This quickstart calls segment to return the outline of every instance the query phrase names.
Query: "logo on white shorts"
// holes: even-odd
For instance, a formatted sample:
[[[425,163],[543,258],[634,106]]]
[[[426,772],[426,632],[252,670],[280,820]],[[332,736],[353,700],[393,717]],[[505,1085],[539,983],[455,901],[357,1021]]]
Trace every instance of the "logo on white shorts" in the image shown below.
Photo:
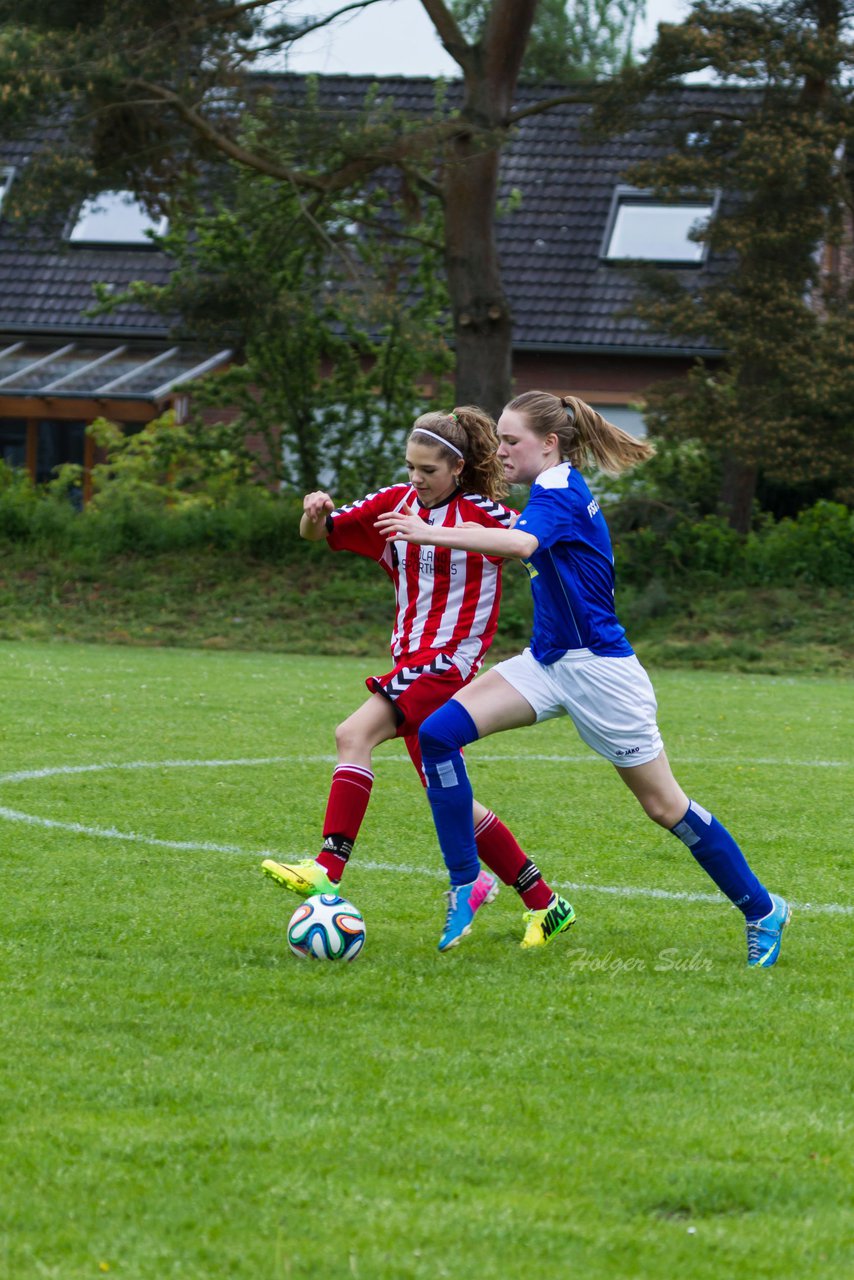
[[[615,755],[622,757],[627,757],[640,753],[640,746],[634,746],[634,747],[623,749],[615,749]]]

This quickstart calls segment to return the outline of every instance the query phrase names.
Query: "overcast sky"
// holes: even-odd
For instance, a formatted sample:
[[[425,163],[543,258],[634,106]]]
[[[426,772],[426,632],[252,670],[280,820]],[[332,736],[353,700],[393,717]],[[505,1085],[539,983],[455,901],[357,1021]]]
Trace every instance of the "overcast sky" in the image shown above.
[[[383,0],[367,9],[299,41],[301,52],[294,54],[288,64],[290,70],[301,72],[315,71],[330,74],[352,74],[454,76],[460,70],[443,49],[419,0]],[[638,29],[635,44],[639,50],[650,44],[658,21],[681,21],[688,9],[687,0],[647,0],[647,17]],[[324,14],[342,7],[347,0],[305,0],[304,11],[308,14]],[[295,11],[289,6],[289,16]]]

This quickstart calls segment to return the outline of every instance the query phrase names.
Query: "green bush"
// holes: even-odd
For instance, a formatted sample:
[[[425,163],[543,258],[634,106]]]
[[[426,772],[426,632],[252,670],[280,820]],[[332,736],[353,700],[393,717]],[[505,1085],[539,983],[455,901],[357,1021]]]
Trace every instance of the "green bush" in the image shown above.
[[[25,471],[11,468],[0,459],[0,537],[12,541],[25,540],[30,537],[33,524],[34,509],[38,502],[38,494]]]
[[[304,554],[298,533],[301,497],[293,493],[275,494],[260,485],[224,483],[221,472],[207,485],[204,478],[177,498],[169,486],[157,491],[152,485],[139,483],[138,468],[123,486],[113,474],[90,507],[80,513],[67,498],[74,477],[68,469],[51,485],[34,488],[26,474],[0,463],[0,541],[30,544],[46,551],[67,552],[80,563],[130,555],[151,556],[177,551],[206,548],[276,563]],[[692,521],[681,516],[664,529],[645,526],[615,535],[615,555],[618,581],[640,619],[654,617],[665,610],[681,588],[784,586],[797,581],[833,588],[854,585],[854,514],[843,505],[822,501],[791,519],[775,522],[769,517],[744,540],[716,515]],[[521,632],[528,627],[527,578],[513,583],[514,574],[507,572],[506,623]]]
[[[104,558],[126,554],[155,555],[173,551],[207,548],[273,561],[289,557],[297,552],[299,516],[303,505],[293,497],[276,497],[261,489],[247,487],[221,506],[191,506],[175,509],[136,505],[130,500],[112,503],[108,511],[93,509],[79,517],[76,544],[83,550]]]
[[[298,525],[303,502],[294,495],[275,495],[261,487],[248,484],[236,487],[218,504],[199,502],[171,505],[168,495],[155,502],[150,491],[132,488],[124,492],[112,491],[108,504],[95,503],[80,513],[67,498],[69,474],[62,475],[53,486],[34,487],[24,471],[13,470],[0,462],[0,542],[27,543],[48,552],[68,552],[79,561],[102,560],[133,554],[148,556],[189,549],[210,548],[275,562],[299,553]]]
[[[78,513],[65,494],[60,498],[48,487],[34,486],[25,470],[11,468],[0,459],[0,541],[19,542],[32,542],[50,548],[67,546],[78,526]]]
[[[787,582],[796,579],[820,585],[845,587],[854,584],[854,514],[842,504],[821,501],[799,513],[795,520],[785,519],[769,524],[758,532],[750,535],[746,545],[746,565],[748,579],[753,582],[783,585]]]
[[[664,541],[663,550],[666,562],[677,576],[687,573],[706,582],[723,578],[740,576],[744,559],[744,547],[742,538],[723,518],[715,515],[708,515],[694,523],[680,522]]]
[[[646,527],[617,535],[615,539],[615,556],[619,581],[641,587],[654,578],[671,583],[692,579],[706,584],[739,573],[743,566],[744,550],[742,538],[718,516],[708,515],[697,521],[679,517],[663,529]]]
[[[614,548],[619,582],[640,588],[654,579],[677,586],[681,584],[704,588],[716,583],[750,586],[763,585],[784,586],[796,580],[827,586],[847,587],[854,584],[854,517],[847,507],[822,500],[796,517],[775,522],[769,518],[745,539],[731,529],[721,517],[709,515],[695,522],[680,518],[664,532],[647,527],[617,535]]]

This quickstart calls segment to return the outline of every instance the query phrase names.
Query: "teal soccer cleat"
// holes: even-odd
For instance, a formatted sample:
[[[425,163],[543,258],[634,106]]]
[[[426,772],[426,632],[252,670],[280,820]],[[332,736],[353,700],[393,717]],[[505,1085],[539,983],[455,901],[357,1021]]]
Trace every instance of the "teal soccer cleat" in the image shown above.
[[[468,885],[453,886],[447,891],[448,905],[445,926],[438,945],[439,952],[443,952],[457,945],[463,936],[469,933],[474,915],[481,906],[494,900],[499,892],[497,878],[485,870],[481,870],[477,879]]]
[[[775,963],[779,955],[783,930],[789,922],[792,913],[789,905],[781,896],[771,893],[772,911],[758,920],[746,922],[746,931],[748,950],[748,966],[753,967],[769,967]]]

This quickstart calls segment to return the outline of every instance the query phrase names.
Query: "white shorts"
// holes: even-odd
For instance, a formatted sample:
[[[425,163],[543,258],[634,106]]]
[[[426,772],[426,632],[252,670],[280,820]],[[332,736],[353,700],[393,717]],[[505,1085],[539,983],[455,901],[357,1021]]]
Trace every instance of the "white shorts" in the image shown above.
[[[663,742],[656,720],[657,702],[649,677],[635,655],[615,657],[599,657],[585,649],[568,653],[551,665],[540,664],[527,648],[523,653],[498,663],[491,669],[499,674],[530,703],[538,722],[563,715],[570,716],[582,740],[617,767],[628,767],[649,763],[662,752]]]

